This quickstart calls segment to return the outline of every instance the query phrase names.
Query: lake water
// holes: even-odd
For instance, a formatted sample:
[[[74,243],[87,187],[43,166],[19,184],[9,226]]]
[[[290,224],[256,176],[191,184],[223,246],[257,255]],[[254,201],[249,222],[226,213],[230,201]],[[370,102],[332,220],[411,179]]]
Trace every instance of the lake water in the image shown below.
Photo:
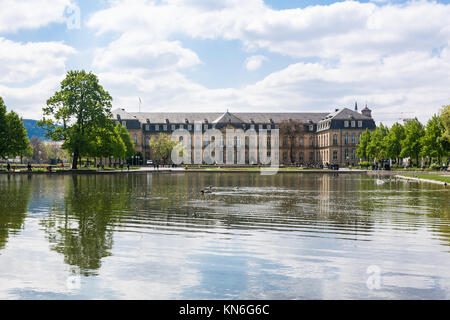
[[[390,181],[378,186],[374,177],[363,174],[280,174],[273,176],[243,173],[150,173],[116,175],[10,175],[0,175],[0,299],[450,299],[450,190],[434,184]],[[211,193],[202,194],[200,190],[212,186]]]

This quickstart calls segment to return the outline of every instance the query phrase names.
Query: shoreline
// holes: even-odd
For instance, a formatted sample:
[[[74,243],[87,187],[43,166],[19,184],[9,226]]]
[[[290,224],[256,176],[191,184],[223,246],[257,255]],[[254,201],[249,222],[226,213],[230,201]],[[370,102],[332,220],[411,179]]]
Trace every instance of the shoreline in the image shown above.
[[[144,168],[139,170],[128,170],[119,171],[107,170],[102,171],[92,170],[62,170],[49,172],[45,171],[36,171],[32,172],[24,171],[0,171],[0,175],[37,175],[57,175],[80,174],[87,174],[91,175],[96,174],[100,175],[105,174],[131,174],[154,173],[235,173],[260,174],[262,170],[251,170],[227,168],[225,169],[197,169],[171,168],[149,169]],[[352,169],[330,170],[315,169],[297,170],[285,170],[281,168],[275,174],[301,174],[305,173],[338,174],[362,174],[382,176],[393,176],[410,180],[433,182],[442,184],[446,183],[434,180],[415,178],[404,176],[406,174],[431,174],[446,175],[446,173],[435,171],[398,171],[372,170]]]

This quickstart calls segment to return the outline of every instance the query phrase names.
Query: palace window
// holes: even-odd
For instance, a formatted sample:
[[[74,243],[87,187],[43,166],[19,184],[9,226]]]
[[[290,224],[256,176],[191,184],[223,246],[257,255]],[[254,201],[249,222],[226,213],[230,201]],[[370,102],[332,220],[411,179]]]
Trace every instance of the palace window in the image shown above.
[[[149,137],[146,137],[145,140],[145,146],[148,147],[149,145]]]
[[[344,127],[347,127],[345,128],[349,127],[349,121],[344,121]]]
[[[312,152],[310,152],[309,157],[309,161],[314,161],[314,153]]]
[[[304,138],[303,137],[299,137],[299,140],[300,146],[303,146],[304,142]]]
[[[355,121],[351,121],[351,126],[352,128],[356,127],[356,122]]]
[[[299,152],[299,161],[303,162],[304,160],[304,153],[303,152]]]
[[[133,139],[136,146],[137,144],[137,139],[138,141],[137,136],[138,135],[133,135]]]
[[[122,121],[122,126],[126,127],[126,121]]]
[[[167,131],[167,125],[163,125],[163,131]]]
[[[145,130],[148,131],[150,131],[150,125],[146,124],[145,126]]]
[[[352,134],[352,144],[356,144],[356,135],[354,134]]]
[[[159,131],[159,125],[155,125],[155,131]]]
[[[189,124],[188,127],[188,131],[192,131],[192,125]]]
[[[344,143],[347,144],[349,143],[349,136],[347,132],[344,137]]]
[[[333,151],[333,160],[338,160],[338,151]]]
[[[233,138],[232,136],[228,136],[227,142],[227,146],[229,147],[233,147],[234,146],[233,143]]]
[[[348,149],[345,149],[345,159],[348,160],[349,158],[349,153]]]
[[[337,134],[334,134],[333,137],[333,145],[337,146],[338,144],[338,138]]]
[[[360,127],[361,129],[362,125],[362,121],[358,121],[358,127]]]
[[[171,130],[174,131],[176,130],[176,126],[175,125],[171,125]]]

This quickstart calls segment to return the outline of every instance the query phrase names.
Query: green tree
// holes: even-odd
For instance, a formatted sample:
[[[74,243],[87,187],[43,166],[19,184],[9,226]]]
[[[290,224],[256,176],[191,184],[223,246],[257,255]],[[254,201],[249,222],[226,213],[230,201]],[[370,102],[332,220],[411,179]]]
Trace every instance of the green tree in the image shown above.
[[[449,142],[450,144],[450,105],[448,105],[443,107],[440,113],[440,118],[443,125],[445,129],[444,134],[443,136],[446,138],[447,142]]]
[[[445,155],[446,151],[445,149],[446,145],[445,140],[443,136],[445,128],[444,127],[440,117],[435,114],[428,122],[426,127],[425,134],[422,138],[421,142],[423,147],[421,153],[422,156],[428,156],[432,159],[437,158],[440,164],[441,157]]]
[[[23,124],[23,120],[13,111],[11,111],[6,115],[7,131],[7,138],[8,142],[7,153],[9,157],[14,157],[19,156],[23,157],[29,154],[30,148],[30,143],[27,134],[27,132]]]
[[[134,155],[134,148],[129,134],[126,128],[120,124],[113,125],[115,124],[111,122],[101,128],[98,128],[90,132],[91,136],[89,139],[90,141],[90,149],[89,154],[94,157],[105,158],[125,159]]]
[[[404,126],[396,122],[391,128],[388,134],[384,137],[383,144],[385,149],[386,157],[390,159],[399,159],[401,153],[402,147],[401,142],[405,137],[405,130]]]
[[[171,154],[173,149],[178,143],[177,141],[173,141],[171,140],[171,136],[168,134],[160,134],[159,136],[152,139],[149,143],[150,147],[152,148],[155,160],[159,162],[163,162],[164,164],[168,163],[169,159],[171,158]]]
[[[3,100],[1,96],[0,99],[0,158],[6,158],[8,151],[8,147],[7,128],[7,123],[6,118],[7,110]]]
[[[27,136],[27,132],[24,126],[21,118],[13,111],[10,111],[8,114],[6,107],[2,98],[0,96],[0,158],[13,157],[20,156],[24,156],[28,154],[30,150],[30,144]]]
[[[365,160],[369,160],[368,150],[368,146],[371,140],[371,130],[370,132],[367,128],[366,131],[362,133],[359,140],[359,144],[357,146],[357,153],[356,153],[358,158],[361,158]]]
[[[424,128],[417,118],[407,121],[405,125],[405,139],[401,141],[402,149],[400,156],[403,157],[409,157],[416,160],[416,165],[419,166],[419,156],[422,149],[422,138],[425,134]]]
[[[372,132],[370,141],[367,146],[367,153],[370,158],[374,158],[378,160],[381,160],[386,158],[387,157],[386,150],[384,146],[384,138],[388,135],[389,131],[388,127],[387,127],[382,124],[380,124],[376,129],[374,132]]]
[[[89,133],[105,127],[111,122],[111,105],[112,97],[99,83],[97,76],[91,73],[87,73],[83,70],[81,71],[69,71],[66,77],[61,83],[61,90],[56,92],[47,102],[47,106],[43,108],[44,117],[38,124],[46,129],[48,137],[55,141],[63,141],[63,148],[74,154],[72,168],[77,170],[78,162],[78,158],[82,156],[88,156],[93,150],[89,148],[93,145],[91,140],[93,136]]]
[[[121,158],[129,158],[133,156],[134,154],[134,144],[129,133],[125,127],[119,123],[119,124],[116,125],[115,129],[116,133],[121,139],[125,146],[125,153],[123,157]]]

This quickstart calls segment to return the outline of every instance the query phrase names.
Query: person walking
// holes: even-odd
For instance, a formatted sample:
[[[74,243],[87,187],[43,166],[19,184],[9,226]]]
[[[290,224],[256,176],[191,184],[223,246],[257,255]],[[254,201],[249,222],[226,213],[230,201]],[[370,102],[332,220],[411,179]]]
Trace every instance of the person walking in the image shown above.
[[[7,166],[7,171],[9,172],[11,169],[10,163],[8,161]]]

